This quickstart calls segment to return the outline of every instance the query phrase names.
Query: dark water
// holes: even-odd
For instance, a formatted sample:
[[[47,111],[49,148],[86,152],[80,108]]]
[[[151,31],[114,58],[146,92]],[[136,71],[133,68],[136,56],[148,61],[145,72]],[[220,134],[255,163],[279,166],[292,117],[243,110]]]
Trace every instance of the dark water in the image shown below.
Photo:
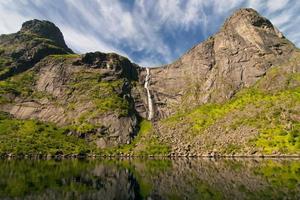
[[[251,159],[231,160],[226,159],[214,160],[205,159],[149,160],[151,159],[141,160],[137,159],[131,160],[64,160],[60,161],[50,160],[45,161],[41,160],[36,161],[28,160],[0,160],[0,199],[106,199],[227,199],[300,199],[300,160],[291,159],[281,160],[255,160]]]

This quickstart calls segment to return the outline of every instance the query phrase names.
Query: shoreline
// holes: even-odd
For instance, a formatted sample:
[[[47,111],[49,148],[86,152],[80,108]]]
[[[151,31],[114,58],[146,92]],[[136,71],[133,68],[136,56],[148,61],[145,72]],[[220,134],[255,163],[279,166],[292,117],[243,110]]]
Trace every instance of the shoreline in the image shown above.
[[[87,159],[94,158],[94,159],[98,158],[119,159],[124,159],[122,158],[129,159],[139,158],[146,159],[161,159],[188,158],[207,158],[212,159],[233,158],[231,159],[240,158],[250,158],[248,159],[255,158],[263,159],[274,158],[282,159],[289,158],[299,158],[300,160],[300,154],[282,155],[262,155],[264,154],[258,155],[133,155],[129,154],[125,155],[107,155],[96,154],[80,155],[76,154],[68,155],[49,155],[41,154],[23,155],[19,155],[9,154],[7,155],[0,155],[0,159],[54,159]]]

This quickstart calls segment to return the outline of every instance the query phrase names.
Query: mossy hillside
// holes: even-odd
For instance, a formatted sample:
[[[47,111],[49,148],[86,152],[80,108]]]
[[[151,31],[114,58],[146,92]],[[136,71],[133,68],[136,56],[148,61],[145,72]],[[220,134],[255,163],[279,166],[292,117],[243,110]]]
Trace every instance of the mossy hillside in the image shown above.
[[[66,155],[67,154],[91,153],[95,150],[95,146],[86,142],[86,141],[75,136],[67,136],[68,128],[59,128],[54,125],[49,123],[45,123],[34,120],[23,120],[15,119],[11,117],[7,114],[2,112],[0,118],[0,151],[3,155],[4,153],[23,154],[40,154],[44,155],[49,154],[55,155],[58,151]]]
[[[72,79],[68,84],[68,93],[72,94],[72,96],[80,97],[80,101],[89,101],[93,102],[94,106],[93,110],[99,114],[107,112],[115,112],[121,115],[127,115],[128,113],[129,105],[127,101],[122,96],[122,88],[125,80],[116,80],[106,81],[102,80],[102,74],[86,71],[81,71],[76,73]],[[71,101],[70,104],[75,103]]]
[[[82,55],[79,54],[56,54],[48,56],[53,59],[63,60],[67,59],[78,58]]]
[[[10,102],[11,100],[6,95],[11,94],[15,96],[19,96],[25,98],[32,95],[34,91],[33,90],[33,86],[35,79],[33,70],[29,72],[26,72],[17,76],[8,79],[3,81],[0,81],[0,104],[7,103],[12,103]]]
[[[67,50],[59,46],[56,42],[52,40],[30,32],[19,32],[19,33],[7,35],[2,35],[3,41],[6,41],[1,46],[2,50],[3,48],[6,53],[12,53],[17,52],[21,49],[25,49],[30,51],[33,47],[40,48],[38,49],[48,48],[52,50],[56,50],[58,52],[56,53],[61,52],[70,53],[72,52],[66,52],[70,50]],[[11,41],[12,42],[7,42],[7,41]]]
[[[121,79],[106,81],[101,79],[104,77],[101,73],[97,73],[92,71],[82,70],[73,74],[67,85],[67,90],[66,92],[70,97],[66,106],[66,112],[76,112],[76,109],[79,108],[84,104],[88,105],[85,111],[80,113],[77,117],[74,118],[69,128],[81,133],[86,132],[92,132],[97,128],[101,127],[103,125],[101,123],[97,123],[94,121],[99,121],[98,118],[105,115],[109,113],[111,114],[113,113],[120,117],[124,116],[128,116],[130,112],[130,107],[129,103],[127,99],[123,98],[122,89],[125,80],[119,80]],[[59,60],[63,57],[59,56]]]
[[[223,118],[227,114],[235,110],[240,110],[246,107],[250,103],[255,101],[258,97],[262,97],[263,95],[258,93],[254,90],[247,90],[240,94],[235,98],[227,103],[221,104],[213,104],[213,103],[202,105],[195,109],[190,111],[178,113],[162,121],[162,123],[171,126],[175,126],[178,124],[187,124],[188,129],[187,131],[191,134],[196,135],[202,132],[211,125],[215,123],[219,119]]]
[[[80,129],[80,133],[84,129],[89,129],[86,124],[92,124],[88,121],[107,112],[114,112],[121,116],[127,116],[129,107],[128,103],[117,91],[121,91],[123,83],[123,80],[107,81],[101,81],[101,74],[90,72],[81,71],[74,76],[68,84],[68,93],[73,96],[66,106],[68,111],[74,111],[77,106],[84,102],[92,102],[93,106],[73,120],[74,129]],[[14,100],[9,97],[9,94],[25,99],[39,99],[47,97],[53,104],[60,106],[63,104],[59,100],[46,92],[38,91],[35,89],[35,85],[38,78],[37,72],[33,69],[17,75],[0,82],[0,103],[4,104],[7,103],[13,103]],[[71,54],[69,55],[57,55],[58,59],[66,59],[68,60],[78,56]],[[53,59],[51,55],[49,59]]]
[[[3,81],[1,81],[0,80],[1,94],[3,94],[11,92],[15,94],[16,95],[20,95],[24,97],[26,97],[32,94],[33,90],[33,87],[32,87],[35,82],[36,77],[35,76],[35,72],[33,71],[28,71],[28,72],[15,76]]]
[[[11,63],[11,59],[7,58],[8,57],[1,56],[1,48],[0,50],[0,76],[8,72],[9,71],[9,67],[8,67]]]
[[[23,32],[21,31],[14,34],[5,35],[1,35],[1,40],[0,49],[3,50],[0,54],[1,58],[5,58],[6,60],[4,68],[0,69],[0,75],[1,81],[16,74],[21,73],[33,67],[38,62],[44,58],[49,55],[56,54],[73,54],[72,50],[68,49],[68,48],[57,43],[55,41],[37,34],[29,32]]]
[[[228,132],[242,126],[249,126],[259,130],[259,136],[253,140],[249,141],[249,145],[261,150],[263,153],[270,154],[275,152],[286,153],[296,153],[300,151],[299,126],[299,120],[296,119],[300,112],[299,108],[300,100],[300,88],[298,88],[271,93],[263,92],[257,89],[252,88],[240,92],[235,98],[224,104],[214,104],[204,105],[190,112],[184,113],[180,113],[170,118],[163,121],[163,125],[169,129],[184,131],[194,137],[200,134],[220,120],[225,120],[228,115],[235,115],[236,119],[230,122],[228,127],[226,128]],[[224,153],[232,153],[240,150],[240,147],[233,144],[228,144],[227,148],[223,149]],[[247,115],[242,113],[252,113],[252,115]],[[183,126],[185,129],[181,130]]]
[[[9,98],[9,94],[10,95],[24,99],[36,99],[47,98],[50,100],[54,101],[55,97],[49,93],[35,90],[34,86],[38,77],[37,76],[37,72],[34,70],[29,70],[21,74],[16,75],[2,81],[0,81],[0,106],[1,104],[10,103],[14,103],[14,99]]]

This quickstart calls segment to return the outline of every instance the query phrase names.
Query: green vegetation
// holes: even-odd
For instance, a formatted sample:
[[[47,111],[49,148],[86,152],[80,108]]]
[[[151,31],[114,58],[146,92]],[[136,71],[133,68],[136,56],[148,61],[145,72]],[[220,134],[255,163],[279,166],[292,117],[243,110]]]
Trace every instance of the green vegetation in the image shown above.
[[[81,139],[75,136],[67,136],[66,134],[68,130],[64,128],[58,128],[52,124],[39,122],[35,120],[22,120],[14,119],[1,111],[0,120],[0,153],[27,154],[50,154],[54,155],[58,152],[62,152],[64,154],[85,153],[92,152],[96,149],[92,144],[88,144],[84,139]]]
[[[81,100],[90,100],[95,104],[95,108],[91,109],[90,114],[91,116],[108,112],[115,112],[122,116],[127,116],[129,107],[128,102],[124,99],[120,95],[122,88],[123,84],[123,80],[107,81],[101,81],[102,76],[101,74],[85,71],[81,71],[76,74],[74,79],[69,83],[69,89],[72,94],[78,96],[76,97],[81,97]]]
[[[7,61],[7,60],[1,57],[0,58],[0,70],[4,70],[2,69],[4,68]]]
[[[171,151],[170,150],[169,146],[166,145],[161,143],[155,135],[151,122],[145,120],[141,122],[140,126],[140,130],[136,139],[135,143],[139,142],[139,146],[138,149],[134,150],[139,154],[137,155],[165,155],[169,153]]]
[[[2,95],[10,93],[17,95],[19,95],[25,97],[32,95],[33,92],[32,87],[34,83],[35,79],[34,73],[33,71],[29,71],[22,74],[18,75],[6,80],[2,81],[0,81],[0,95]]]
[[[196,108],[191,109],[189,105],[183,104],[178,113],[160,122],[160,126],[164,132],[171,132],[168,130],[174,130],[175,137],[180,137],[186,142],[191,142],[196,138],[203,141],[207,145],[202,147],[208,150],[216,149],[221,153],[229,154],[238,153],[249,153],[249,149],[254,150],[250,152],[259,152],[265,154],[277,154],[281,153],[286,154],[300,153],[300,107],[300,74],[297,70],[298,63],[300,62],[300,56],[296,54],[288,61],[283,65],[271,68],[263,78],[258,81],[255,85],[249,88],[245,88],[239,92],[230,100],[223,103],[211,103],[202,105]],[[230,137],[236,134],[241,135],[245,135],[242,141]],[[218,135],[220,137],[210,137],[210,134]],[[226,134],[231,139],[228,142]]]
[[[238,145],[234,144],[228,144],[222,153],[227,154],[227,155],[230,154],[239,152],[241,149],[242,148]]]
[[[8,96],[10,94],[23,98],[28,98],[39,99],[47,97],[50,100],[55,100],[55,96],[54,98],[50,93],[34,90],[34,85],[36,81],[36,77],[35,73],[37,72],[30,70],[21,74],[14,76],[2,81],[0,81],[0,104],[8,103],[12,103]]]
[[[246,89],[236,95],[236,97],[229,101],[223,104],[210,104],[204,105],[192,111],[185,113],[180,113],[167,119],[163,122],[165,125],[178,127],[182,124],[189,124],[187,132],[193,135],[197,135],[201,133],[219,120],[224,119],[229,115],[237,116],[230,123],[228,132],[242,126],[246,126],[256,128],[260,133],[258,137],[250,142],[250,144],[262,149],[263,153],[270,154],[274,152],[289,153],[296,153],[300,151],[300,124],[297,116],[299,116],[300,112],[298,105],[300,104],[300,88],[296,88],[270,93],[261,91],[258,89],[253,88],[249,89]],[[222,150],[226,153],[230,153],[238,151],[241,148],[233,144],[229,144],[226,149]]]
[[[164,155],[164,156],[169,154],[171,150],[169,146],[166,144],[161,143],[161,142],[157,140],[159,139],[153,138],[144,144],[144,148],[138,151],[139,153],[139,155]]]
[[[48,57],[60,60],[67,59],[75,58],[79,58],[81,56],[78,54],[59,54],[55,55],[51,55]]]
[[[231,123],[233,127],[238,126],[247,126],[254,127],[259,130],[260,133],[258,137],[250,142],[258,147],[263,149],[263,152],[267,154],[271,154],[275,152],[286,153],[296,153],[300,151],[300,126],[299,121],[295,118],[300,112],[297,106],[300,102],[300,88],[290,90],[286,90],[279,92],[271,94],[259,95],[254,95],[255,99],[249,106],[254,106],[257,110],[254,115],[250,116],[243,117]]]
[[[220,119],[230,112],[237,110],[241,110],[245,108],[245,107],[253,102],[255,102],[257,98],[264,96],[263,94],[258,93],[254,90],[247,90],[240,94],[232,100],[226,103],[222,104],[206,104],[199,107],[191,111],[187,112],[179,113],[163,121],[163,122],[171,125],[175,125],[181,122],[188,123],[190,124],[189,132],[193,134],[198,134],[200,133],[211,125],[215,123],[219,119]]]

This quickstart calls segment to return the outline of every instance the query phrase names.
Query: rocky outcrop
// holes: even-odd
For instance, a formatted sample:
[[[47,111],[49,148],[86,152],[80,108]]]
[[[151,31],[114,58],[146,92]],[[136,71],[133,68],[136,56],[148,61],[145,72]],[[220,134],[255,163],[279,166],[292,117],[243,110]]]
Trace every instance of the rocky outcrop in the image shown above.
[[[56,45],[64,49],[69,52],[72,52],[72,50],[68,48],[64,40],[63,34],[61,32],[57,26],[51,22],[47,21],[42,21],[35,19],[26,22],[22,24],[22,27],[19,33],[20,34],[33,34],[39,37],[48,39],[53,41],[55,44]]]
[[[251,86],[258,80],[265,75],[268,69],[287,60],[295,49],[294,45],[290,42],[272,25],[270,21],[260,15],[254,9],[241,9],[234,13],[231,17],[227,19],[220,31],[202,43],[197,45],[191,49],[174,63],[151,70],[151,83],[149,87],[153,94],[153,98],[155,110],[155,118],[157,119],[169,116],[181,109],[189,109],[199,105],[211,102],[223,102],[229,99],[242,88]]]
[[[48,21],[32,20],[24,23],[20,31],[16,33],[7,35],[0,35],[0,55],[3,63],[0,67],[0,80],[3,80],[18,73],[24,72],[34,66],[38,62],[42,59],[49,55],[54,54],[66,54],[73,53],[71,49],[68,48],[64,41],[63,35],[57,27],[52,23]]]
[[[52,122],[60,126],[70,126],[70,132],[67,134],[74,134],[87,139],[96,143],[99,148],[115,145],[129,143],[136,133],[138,126],[138,122],[137,115],[134,109],[133,100],[131,96],[131,82],[137,79],[137,72],[133,73],[131,71],[135,70],[134,66],[126,59],[115,54],[105,54],[97,52],[82,55],[62,56],[50,56],[44,59],[37,64],[30,70],[23,74],[33,74],[33,80],[27,87],[33,92],[29,95],[23,96],[17,95],[11,98],[9,103],[1,106],[3,110],[10,113],[17,118],[24,119],[37,119],[43,121]]]
[[[46,21],[33,20],[24,23],[20,31],[14,34],[0,36],[1,57],[2,62],[0,78],[3,83],[0,87],[0,109],[11,114],[17,119],[35,119],[45,122],[51,122],[58,126],[66,128],[66,134],[73,135],[83,138],[100,148],[130,143],[138,130],[139,117],[135,109],[134,99],[131,92],[138,79],[139,67],[132,63],[128,59],[113,53],[105,54],[100,52],[88,53],[81,55],[74,54],[65,44],[62,33],[53,23]]]

